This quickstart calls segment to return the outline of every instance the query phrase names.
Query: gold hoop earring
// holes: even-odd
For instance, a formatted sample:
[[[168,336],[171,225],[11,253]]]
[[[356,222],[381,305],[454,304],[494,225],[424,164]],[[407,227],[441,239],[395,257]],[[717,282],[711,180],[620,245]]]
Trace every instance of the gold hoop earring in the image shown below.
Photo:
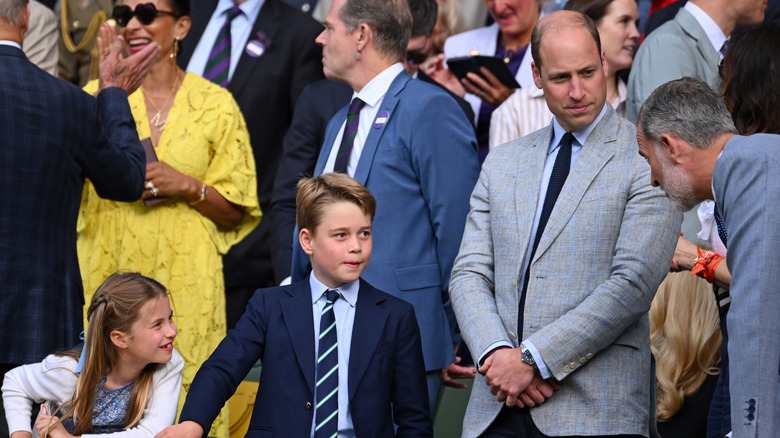
[[[176,36],[174,40],[173,48],[169,56],[171,60],[175,61],[176,58],[180,50],[180,41],[181,41],[180,37]]]

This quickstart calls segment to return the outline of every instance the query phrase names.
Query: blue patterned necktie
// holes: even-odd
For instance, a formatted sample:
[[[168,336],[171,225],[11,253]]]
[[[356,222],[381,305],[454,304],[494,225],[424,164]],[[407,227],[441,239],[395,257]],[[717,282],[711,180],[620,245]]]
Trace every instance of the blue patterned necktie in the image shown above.
[[[717,204],[714,207],[714,217],[717,227],[718,235],[723,243],[724,247],[728,248],[727,247],[727,232],[724,224],[721,218]]]
[[[339,291],[330,289],[325,292],[327,302],[321,313],[316,378],[316,417],[314,438],[336,438],[338,431],[338,345],[337,332],[333,304],[340,296]]]
[[[566,132],[560,142],[560,148],[557,155],[549,181],[546,195],[544,201],[530,257],[528,261],[523,283],[519,306],[518,325],[519,338],[522,339],[524,307],[525,303],[527,287],[529,281],[530,271],[530,265],[553,208],[568,176],[571,164],[572,144],[574,140],[574,136],[570,132]]]
[[[233,19],[242,14],[241,9],[237,6],[233,6],[225,12],[225,21],[223,25],[220,29],[204,69],[203,77],[225,88],[228,86],[228,80],[231,57],[231,24]]]
[[[361,99],[355,98],[350,104],[341,143],[338,152],[334,166],[334,172],[346,173],[358,128],[359,124],[359,113],[366,104]]]

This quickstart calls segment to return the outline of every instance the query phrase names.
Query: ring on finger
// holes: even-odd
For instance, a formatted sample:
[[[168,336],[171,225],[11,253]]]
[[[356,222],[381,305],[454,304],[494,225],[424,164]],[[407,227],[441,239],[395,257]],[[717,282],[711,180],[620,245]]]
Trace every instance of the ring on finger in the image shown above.
[[[150,190],[154,189],[155,186],[154,185],[152,182],[153,181],[148,181],[145,186],[145,188]]]
[[[483,89],[480,93],[480,98],[483,99],[486,97],[486,93]]]
[[[159,189],[155,187],[152,187],[150,190],[151,195],[155,197],[157,196]]]

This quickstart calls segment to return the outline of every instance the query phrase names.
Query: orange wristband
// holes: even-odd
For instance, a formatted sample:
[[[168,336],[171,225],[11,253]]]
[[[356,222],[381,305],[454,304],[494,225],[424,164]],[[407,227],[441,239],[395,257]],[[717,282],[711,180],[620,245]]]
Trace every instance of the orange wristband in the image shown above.
[[[693,266],[691,270],[691,275],[696,275],[701,277],[712,283],[715,277],[715,271],[718,265],[724,258],[713,251],[701,251],[697,244],[697,257],[694,262]]]

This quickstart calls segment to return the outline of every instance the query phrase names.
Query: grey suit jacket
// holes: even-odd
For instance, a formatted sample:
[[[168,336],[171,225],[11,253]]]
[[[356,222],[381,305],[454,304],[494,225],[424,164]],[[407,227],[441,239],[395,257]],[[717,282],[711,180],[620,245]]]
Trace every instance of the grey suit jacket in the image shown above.
[[[695,18],[686,9],[681,9],[674,18],[651,33],[640,47],[635,57],[628,82],[627,111],[627,118],[636,124],[639,110],[646,99],[657,87],[667,82],[687,76],[699,78],[714,87],[719,81],[718,69],[719,55]]]
[[[729,385],[731,400],[731,420],[734,438],[755,437],[780,437],[780,285],[780,228],[777,221],[780,214],[780,184],[776,176],[780,173],[780,135],[757,134],[749,137],[735,136],[729,140],[715,166],[713,177],[714,195],[728,232],[728,267],[733,274],[730,289],[732,300],[727,319],[729,335],[728,352],[730,359]]]
[[[536,347],[561,387],[547,402],[530,410],[535,424],[546,435],[650,434],[655,431],[655,402],[647,312],[658,285],[668,271],[678,235],[681,217],[660,189],[650,186],[649,165],[638,155],[634,126],[618,116],[610,106],[582,148],[556,203],[532,261],[524,315],[523,333]],[[451,299],[464,337],[473,353],[480,354],[495,342],[504,341],[518,347],[517,329],[518,297],[529,244],[552,127],[548,127],[496,149],[487,157],[471,200],[471,208],[450,284]],[[464,437],[478,436],[490,425],[502,407],[479,374],[475,381],[464,422]]]

